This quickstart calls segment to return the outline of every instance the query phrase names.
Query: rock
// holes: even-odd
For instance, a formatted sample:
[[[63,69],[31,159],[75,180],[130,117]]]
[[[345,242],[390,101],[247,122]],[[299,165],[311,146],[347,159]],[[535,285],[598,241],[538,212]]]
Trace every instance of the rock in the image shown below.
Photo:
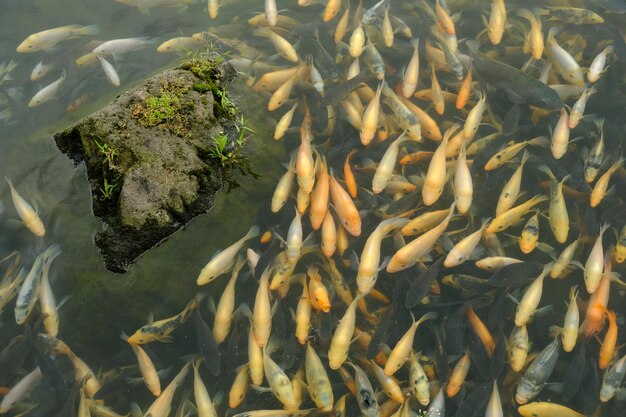
[[[96,234],[95,239],[108,269],[115,272],[125,272],[129,264],[147,250],[182,227],[194,217],[209,210],[213,204],[215,193],[220,190],[230,168],[246,162],[239,154],[244,142],[239,134],[238,111],[224,90],[234,80],[235,72],[230,65],[199,57],[171,70],[164,71],[118,97],[103,109],[85,118],[75,125],[54,135],[58,147],[77,163],[85,162],[92,192],[94,214],[106,223],[104,230]]]

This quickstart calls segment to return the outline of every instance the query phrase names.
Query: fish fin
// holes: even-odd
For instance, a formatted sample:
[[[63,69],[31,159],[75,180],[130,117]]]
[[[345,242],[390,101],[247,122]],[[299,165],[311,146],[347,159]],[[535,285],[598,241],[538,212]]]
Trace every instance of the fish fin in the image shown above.
[[[261,393],[265,393],[272,392],[272,390],[271,388],[261,387],[257,385],[253,384],[250,384],[250,387],[254,389],[256,391]]]
[[[386,256],[383,260],[383,261],[380,266],[378,270],[379,271],[381,271],[386,268],[389,263],[391,259],[391,256]]]
[[[57,305],[56,308],[57,312],[68,300],[72,298],[73,294],[69,294],[69,295],[64,296]]]
[[[505,292],[506,296],[514,302],[519,305],[519,301],[511,294],[509,292]]]
[[[354,250],[351,250],[349,256],[349,268],[355,271],[358,270],[358,267],[360,263],[358,256]]]
[[[162,336],[158,336],[156,340],[160,342],[167,343],[169,343],[173,341],[174,340],[172,336],[166,335]]]
[[[224,401],[225,397],[225,392],[222,388],[222,390],[219,390],[214,396],[212,401],[215,407],[219,406]]]
[[[553,258],[557,255],[554,254],[556,253],[555,248],[546,243],[542,242],[538,242],[536,248],[541,251],[547,254]]]
[[[154,321],[154,317],[152,312],[150,312],[147,317],[147,324],[152,324]]]
[[[215,315],[216,313],[216,306],[214,301],[212,297],[208,297],[207,302],[207,306],[210,312]]]

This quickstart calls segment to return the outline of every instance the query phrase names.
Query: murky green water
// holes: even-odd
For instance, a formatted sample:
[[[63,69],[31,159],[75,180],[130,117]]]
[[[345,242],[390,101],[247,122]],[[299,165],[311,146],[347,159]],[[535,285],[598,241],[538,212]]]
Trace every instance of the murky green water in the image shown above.
[[[16,250],[22,254],[23,264],[29,267],[35,256],[52,243],[58,243],[64,252],[54,263],[51,280],[57,299],[72,296],[60,310],[60,337],[97,372],[135,364],[131,351],[119,337],[120,332],[131,333],[145,323],[150,313],[157,319],[177,314],[197,292],[196,276],[213,254],[243,236],[253,223],[263,230],[279,225],[283,237],[293,217],[293,198],[279,214],[270,214],[270,198],[290,153],[299,147],[298,133],[290,132],[282,142],[272,140],[274,123],[288,107],[270,114],[265,107],[269,95],[250,100],[239,103],[256,132],[249,141],[252,163],[262,178],[239,177],[241,187],[230,193],[221,192],[213,211],[198,218],[135,262],[124,275],[107,272],[93,242],[93,235],[104,226],[91,212],[91,195],[85,172],[57,150],[50,135],[102,107],[121,92],[179,61],[180,55],[158,53],[155,48],[166,39],[208,30],[231,41],[235,39],[257,48],[262,54],[256,65],[292,66],[276,55],[269,42],[253,34],[254,28],[245,21],[263,10],[262,1],[223,0],[217,19],[209,20],[205,1],[176,8],[156,7],[146,11],[110,0],[4,0],[0,6],[0,63],[13,60],[18,64],[0,90],[8,98],[0,103],[0,174],[11,179],[24,198],[36,204],[47,229],[45,238],[37,239],[12,220],[16,218],[7,184],[1,182],[0,257]],[[591,8],[606,20],[598,25],[567,25],[555,22],[577,44],[570,46],[581,54],[575,56],[587,65],[610,42],[615,48],[608,71],[603,75],[585,113],[603,117],[607,156],[615,157],[623,152],[626,100],[624,27],[626,15],[614,12],[626,8],[620,1],[572,1],[571,6]],[[300,7],[295,0],[277,2],[282,15],[291,17],[301,24],[286,37],[301,44],[301,55],[314,54],[313,34],[316,27],[331,57],[348,54],[331,41],[343,8],[330,23],[322,23],[323,3]],[[99,64],[76,69],[75,59],[88,52],[87,40],[105,40],[141,36],[155,40],[152,46],[112,59],[122,84],[116,89],[107,80]],[[615,175],[616,193],[594,212],[576,205],[581,220],[570,220],[590,230],[580,230],[595,239],[601,221],[609,221],[618,233],[626,218],[624,169]],[[14,48],[31,33],[67,24],[98,25],[99,35],[62,42],[52,51],[24,54],[17,53]],[[498,50],[497,58],[520,68],[528,58],[519,49],[506,50],[504,46],[520,46],[527,22],[514,16],[517,9],[546,5],[541,1],[506,1],[510,26],[499,49],[491,47],[486,36],[479,38],[484,48]],[[150,344],[147,349],[159,369],[172,367],[172,376],[181,368],[180,356],[197,352],[193,320],[175,332],[172,344]],[[345,114],[337,105],[338,123],[329,148],[318,138],[315,142],[338,174],[349,148],[359,146],[358,131],[345,122]],[[477,176],[474,217],[490,217],[501,190],[512,169],[503,172]],[[452,12],[462,12],[456,25],[458,39],[473,38],[482,30],[481,13],[489,18],[490,2],[448,1]],[[377,29],[371,35],[384,58],[390,87],[399,80],[413,49],[408,39],[397,32],[393,48],[384,49]],[[582,149],[591,147],[597,135],[589,121],[570,137],[582,136],[582,141],[570,144],[570,153],[559,166],[547,159],[559,179],[568,173],[580,177]],[[370,212],[364,221],[364,232],[342,257],[347,261],[352,250],[360,255],[365,239],[380,221],[371,212],[383,209],[392,196],[376,197],[364,189],[357,203],[359,210]],[[206,381],[211,394],[228,390],[234,376],[232,370],[245,362],[245,336],[242,343],[224,343],[224,352],[239,348],[244,355],[223,356],[221,376]],[[403,19],[422,41],[428,34],[415,2],[391,0],[390,13]],[[152,399],[140,382],[108,404],[124,415],[133,400],[145,411]],[[36,108],[26,107],[32,95],[59,76],[63,68],[68,75],[59,97]],[[570,284],[555,283],[547,297],[556,309],[540,326],[560,325]],[[13,303],[2,314],[0,349],[23,330],[14,321]],[[443,126],[466,119],[448,103],[445,116],[438,117],[429,102],[418,103]],[[250,393],[244,409],[280,407],[270,394]],[[523,185],[530,197],[541,190],[537,183],[547,178],[533,169],[526,175]],[[292,97],[306,95],[313,111],[320,111],[319,96],[309,85],[298,87]],[[56,67],[38,83],[30,80],[31,69],[41,60]],[[295,309],[301,287],[295,285],[279,312],[283,320],[290,321],[288,306]],[[619,331],[624,330],[623,295],[614,290],[609,307],[618,313]],[[256,285],[251,279],[241,286],[237,301],[253,305]],[[366,165],[369,158],[379,162],[386,147],[374,146],[356,158],[356,165]],[[557,256],[565,246],[555,243],[546,220],[541,219],[541,240],[555,247]],[[446,316],[459,306],[461,293],[444,291],[443,301],[453,303],[441,312]],[[430,88],[430,74],[422,51],[419,89]],[[392,331],[391,347],[410,322],[408,313],[394,320],[399,329]],[[501,121],[511,103],[500,98],[492,103],[496,119]],[[581,411],[584,394],[593,390],[586,375],[585,388],[567,404]],[[535,326],[532,334],[538,351],[552,339]],[[205,288],[216,303],[226,281],[225,277]],[[432,332],[419,330],[420,347],[434,351]],[[554,382],[561,382],[573,354],[564,354]],[[445,90],[458,83],[450,73],[436,72]],[[480,372],[470,371],[469,393],[484,382]],[[619,415],[621,404],[614,400],[597,415]],[[360,185],[370,190],[371,173],[364,169],[357,174]],[[386,273],[380,288],[390,296],[395,280]],[[332,376],[335,398],[346,391],[336,373]],[[450,186],[436,208],[447,208],[453,198]],[[316,134],[325,129],[326,119],[313,113]],[[341,267],[347,281],[354,290],[355,270]],[[340,320],[345,306],[333,304],[332,322]],[[515,415],[512,396],[507,388],[506,415]],[[563,403],[557,395],[544,389],[541,399]],[[30,404],[51,400],[37,391],[30,397]],[[344,80],[351,57],[339,63],[340,78]],[[545,133],[557,123],[554,119],[539,119]],[[548,263],[549,256],[535,253],[525,259]],[[538,150],[534,168],[551,153]],[[385,241],[383,257],[394,253],[393,243]],[[359,415],[356,403],[350,398],[348,415]],[[492,126],[482,125],[478,137],[494,132]],[[70,113],[66,107],[83,96],[83,101]],[[428,165],[423,164],[409,174],[425,173]],[[459,398],[448,400],[452,411],[460,404]],[[453,366],[460,352],[447,352]],[[546,35],[551,24],[544,16],[543,31]],[[508,232],[518,237],[523,224]],[[429,140],[423,150],[433,151],[435,147]],[[247,325],[239,325],[236,332],[247,333]],[[358,2],[350,1],[351,19]],[[11,387],[18,379],[6,378],[4,382]],[[490,155],[482,154],[475,157],[484,163]],[[227,404],[221,404],[219,416],[227,412]],[[515,246],[506,254],[521,255]],[[573,226],[568,243],[578,233]],[[291,324],[281,327],[284,332],[293,330]],[[294,365],[287,373],[291,377],[298,368]],[[458,221],[453,229],[462,229],[464,222]],[[173,409],[183,402],[178,394]],[[469,229],[474,230],[480,222],[475,219]],[[60,364],[64,372],[70,370],[67,363]],[[262,72],[245,74],[244,80]],[[33,368],[17,372],[21,377]],[[366,0],[366,9],[376,2]],[[203,315],[212,318],[203,305]],[[549,4],[567,5],[566,0]],[[502,330],[510,333],[510,322]],[[362,59],[361,71],[368,71]],[[572,106],[576,98],[564,101]],[[618,346],[625,339],[621,331]],[[490,316],[490,307],[481,311]],[[235,356],[238,362],[225,362]],[[586,257],[576,257],[584,264]]]

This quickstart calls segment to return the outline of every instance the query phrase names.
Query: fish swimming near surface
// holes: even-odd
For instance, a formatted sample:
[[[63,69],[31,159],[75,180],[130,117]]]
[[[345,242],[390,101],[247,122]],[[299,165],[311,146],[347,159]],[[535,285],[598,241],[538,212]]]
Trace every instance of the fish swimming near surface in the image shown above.
[[[531,104],[537,107],[548,110],[559,110],[564,106],[556,91],[540,81],[509,65],[491,58],[482,53],[478,50],[479,44],[475,41],[466,42],[469,49],[472,65],[476,74],[480,76],[485,82],[505,91],[508,97],[511,102],[520,104],[522,103]]]

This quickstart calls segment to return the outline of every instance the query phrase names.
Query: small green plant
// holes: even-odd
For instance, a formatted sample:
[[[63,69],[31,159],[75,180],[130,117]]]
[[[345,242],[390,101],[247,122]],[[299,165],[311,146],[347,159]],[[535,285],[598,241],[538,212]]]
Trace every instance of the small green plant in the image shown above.
[[[104,157],[103,164],[107,163],[109,170],[114,170],[118,168],[115,164],[114,159],[118,154],[116,149],[105,143],[101,144],[95,139],[93,139],[97,147],[100,154]]]
[[[100,188],[101,193],[102,195],[102,199],[106,199],[107,200],[111,199],[116,188],[116,184],[109,183],[107,179],[105,177],[103,183],[103,188]]]
[[[226,150],[228,143],[228,134],[222,133],[215,138],[215,147],[211,150],[210,154],[212,158],[219,160],[222,167],[225,167],[228,163],[232,156],[233,152],[231,150],[230,152]]]
[[[147,126],[154,126],[168,121],[174,117],[180,108],[180,99],[173,93],[162,91],[159,96],[152,96],[146,99],[145,103],[147,112],[146,117]]]

